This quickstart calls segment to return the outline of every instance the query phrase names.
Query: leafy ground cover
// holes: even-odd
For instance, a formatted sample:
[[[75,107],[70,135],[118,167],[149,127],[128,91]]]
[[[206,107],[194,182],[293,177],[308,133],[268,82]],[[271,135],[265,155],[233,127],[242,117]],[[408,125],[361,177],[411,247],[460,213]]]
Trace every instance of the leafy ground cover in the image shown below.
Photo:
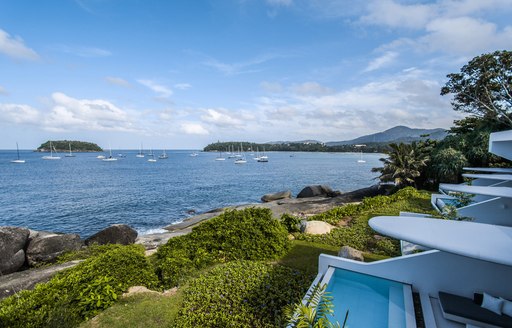
[[[339,225],[340,222],[348,222],[347,226],[342,226],[335,229],[329,234],[317,236],[295,233],[295,237],[300,240],[318,243],[340,247],[346,245],[370,253],[389,256],[395,256],[399,255],[399,242],[395,240],[379,235],[369,227],[368,222],[372,217],[389,215],[394,216],[399,215],[400,211],[414,212],[436,214],[432,210],[430,202],[430,193],[423,191],[419,191],[411,187],[407,187],[390,196],[378,196],[364,199],[360,204],[351,204],[344,206],[335,208],[329,211],[310,217],[309,220],[318,220],[327,222],[334,225]]]
[[[337,225],[344,224],[326,236],[312,236],[294,232],[295,240],[290,241],[288,233],[298,222],[297,218],[287,216],[282,223],[272,217],[269,211],[264,209],[251,209],[227,212],[197,227],[188,235],[172,239],[151,258],[144,258],[142,248],[137,246],[97,246],[62,257],[62,261],[79,258],[87,260],[76,267],[54,277],[49,283],[39,285],[35,290],[23,292],[0,302],[0,327],[73,327],[101,312],[99,316],[82,323],[82,327],[160,327],[164,326],[197,327],[281,327],[287,322],[283,311],[287,304],[294,303],[301,299],[317,272],[318,256],[322,253],[336,255],[341,245],[348,245],[363,250],[366,261],[378,260],[398,253],[396,241],[376,235],[368,226],[369,218],[379,215],[397,215],[399,211],[428,212],[430,208],[428,193],[407,188],[391,196],[382,196],[366,199],[362,203],[340,207],[311,218]],[[145,285],[156,290],[179,285],[179,292],[172,297],[156,294],[136,295],[121,299],[120,294],[133,285]]]

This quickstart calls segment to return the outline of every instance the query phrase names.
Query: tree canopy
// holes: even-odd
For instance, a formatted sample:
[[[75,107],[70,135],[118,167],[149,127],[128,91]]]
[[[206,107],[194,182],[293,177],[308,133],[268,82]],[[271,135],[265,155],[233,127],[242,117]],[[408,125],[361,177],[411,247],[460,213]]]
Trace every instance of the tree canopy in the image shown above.
[[[467,64],[462,67],[459,73],[454,73],[446,76],[450,79],[441,90],[441,95],[453,94],[454,96],[452,103],[454,110],[468,113],[479,118],[496,121],[505,124],[508,128],[512,127],[512,52],[508,51],[496,51],[496,52],[475,57]]]

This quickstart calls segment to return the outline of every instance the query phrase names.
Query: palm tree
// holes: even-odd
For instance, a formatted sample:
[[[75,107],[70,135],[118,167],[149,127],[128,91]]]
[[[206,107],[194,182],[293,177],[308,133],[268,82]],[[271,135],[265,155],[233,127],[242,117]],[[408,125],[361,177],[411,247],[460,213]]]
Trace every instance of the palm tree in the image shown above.
[[[391,148],[387,158],[381,158],[380,161],[384,162],[384,167],[372,168],[372,172],[378,172],[382,174],[378,178],[384,182],[393,182],[399,188],[411,185],[417,188],[417,180],[422,174],[423,170],[427,165],[430,158],[427,153],[426,148],[414,142],[410,144],[399,143],[401,144],[392,143],[388,146]]]

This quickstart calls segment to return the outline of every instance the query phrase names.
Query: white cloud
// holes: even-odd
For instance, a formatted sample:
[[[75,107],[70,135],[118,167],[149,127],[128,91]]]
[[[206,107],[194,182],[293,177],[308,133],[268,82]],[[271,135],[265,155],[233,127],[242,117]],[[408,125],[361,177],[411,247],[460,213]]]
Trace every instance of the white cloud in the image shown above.
[[[200,116],[202,120],[207,123],[212,124],[218,127],[226,128],[231,127],[241,127],[244,123],[239,119],[232,116],[235,115],[231,113],[225,109],[206,109],[204,114]]]
[[[180,130],[186,134],[193,135],[208,135],[209,131],[204,128],[200,123],[187,122],[180,124]]]
[[[512,27],[510,26],[500,32],[495,24],[468,17],[458,17],[456,18],[442,18],[433,20],[425,27],[428,34],[421,38],[420,42],[425,45],[432,51],[440,51],[462,55],[475,55],[483,52],[497,49],[508,48],[512,45]]]
[[[0,115],[1,121],[9,123],[22,124],[35,124],[39,123],[40,119],[40,114],[38,110],[33,108],[30,106],[22,104],[4,104],[0,103]]]
[[[0,95],[7,95],[9,94],[6,89],[1,86],[0,87]]]
[[[264,81],[260,83],[260,86],[264,91],[272,93],[279,93],[283,91],[283,87],[280,83],[276,82],[272,82]]]
[[[392,0],[375,0],[370,2],[367,9],[368,13],[360,18],[361,22],[371,25],[381,25],[398,28],[409,28],[416,29],[423,28],[436,13],[436,8],[432,5],[417,4],[405,5],[400,4]]]
[[[129,82],[121,78],[117,77],[106,76],[105,79],[108,83],[119,86],[124,87],[129,87],[131,86]]]
[[[137,80],[137,82],[145,86],[154,92],[160,97],[165,98],[169,98],[173,93],[173,91],[168,87],[160,84],[154,81],[146,79],[141,79]]]
[[[331,89],[327,87],[323,86],[316,82],[303,82],[305,83],[296,84],[292,85],[291,88],[292,92],[293,92],[300,95],[311,95],[318,94],[316,95],[327,94],[332,93],[332,89]]]
[[[187,90],[191,88],[192,86],[191,84],[185,83],[178,83],[174,85],[175,88],[181,90]]]
[[[227,76],[234,75],[250,73],[258,72],[260,70],[251,67],[258,66],[274,59],[281,57],[280,55],[268,54],[264,54],[250,59],[246,61],[233,63],[225,63],[213,58],[209,57],[202,64],[209,67],[213,68]]]
[[[108,50],[96,47],[83,46],[79,45],[64,45],[56,45],[52,47],[54,49],[58,51],[77,56],[86,58],[90,58],[107,57],[113,54]]]
[[[100,99],[91,100],[87,99],[78,99],[67,96],[63,93],[57,92],[52,94],[51,98],[53,102],[53,106],[50,113],[44,121],[43,124],[46,129],[57,131],[83,130],[94,131],[134,131],[136,130],[128,113],[108,101]]]
[[[8,56],[19,59],[34,60],[38,60],[39,56],[34,50],[26,46],[21,38],[17,37],[13,37],[9,35],[5,30],[0,29],[0,52]]]
[[[364,72],[369,72],[377,70],[382,68],[394,62],[396,58],[400,55],[396,52],[392,51],[388,51],[381,56],[371,61],[364,70]]]

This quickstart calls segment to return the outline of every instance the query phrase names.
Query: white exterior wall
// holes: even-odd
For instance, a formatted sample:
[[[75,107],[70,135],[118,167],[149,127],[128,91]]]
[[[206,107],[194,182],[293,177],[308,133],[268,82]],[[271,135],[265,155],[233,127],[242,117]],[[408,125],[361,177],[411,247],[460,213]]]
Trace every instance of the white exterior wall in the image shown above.
[[[460,216],[464,216],[474,218],[474,223],[475,222],[506,226],[512,226],[512,199],[508,198],[502,198],[498,197],[489,200],[459,208],[457,211]]]
[[[439,290],[472,298],[474,292],[484,292],[510,299],[512,298],[512,267],[470,258],[435,250],[421,253],[405,256],[369,263],[360,262],[323,254],[319,258],[319,273],[325,273],[329,266],[345,269],[405,283],[412,285],[414,291],[428,294],[437,298]],[[511,251],[509,250],[496,250],[500,251]]]
[[[512,160],[512,129],[507,131],[497,132],[490,134],[489,147],[489,152],[510,160]]]

